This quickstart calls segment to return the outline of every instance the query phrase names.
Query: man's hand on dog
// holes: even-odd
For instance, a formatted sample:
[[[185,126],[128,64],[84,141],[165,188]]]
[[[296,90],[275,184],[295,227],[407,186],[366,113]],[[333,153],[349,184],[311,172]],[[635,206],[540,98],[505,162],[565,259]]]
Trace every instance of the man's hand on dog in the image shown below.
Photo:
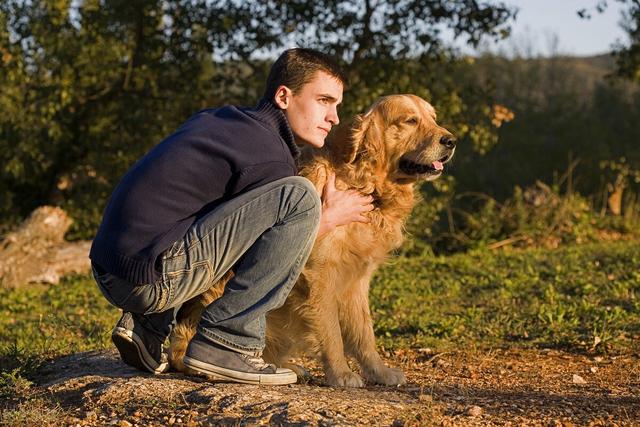
[[[322,192],[322,214],[318,237],[322,236],[339,226],[355,222],[367,223],[371,221],[364,213],[374,210],[373,197],[369,195],[364,195],[355,190],[337,190],[335,184],[335,172],[328,172],[327,179]]]

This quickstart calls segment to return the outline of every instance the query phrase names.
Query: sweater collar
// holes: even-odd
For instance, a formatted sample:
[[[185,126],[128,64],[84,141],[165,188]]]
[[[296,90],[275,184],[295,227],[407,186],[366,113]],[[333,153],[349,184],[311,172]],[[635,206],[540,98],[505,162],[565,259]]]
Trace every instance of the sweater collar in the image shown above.
[[[287,119],[283,111],[275,106],[271,101],[265,98],[262,98],[254,109],[246,110],[247,114],[267,125],[271,128],[275,130],[286,144],[290,150],[293,158],[297,160],[301,153],[300,149],[295,142],[294,136],[290,127]]]

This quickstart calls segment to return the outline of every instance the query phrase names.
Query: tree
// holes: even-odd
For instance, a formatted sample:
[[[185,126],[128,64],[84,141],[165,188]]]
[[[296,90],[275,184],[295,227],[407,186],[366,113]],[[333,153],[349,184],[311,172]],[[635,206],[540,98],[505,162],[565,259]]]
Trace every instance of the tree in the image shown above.
[[[629,39],[626,43],[618,41],[613,47],[613,52],[617,61],[618,74],[640,83],[640,0],[615,0],[625,5],[627,9],[623,13],[621,24],[622,28],[627,34]],[[599,0],[594,8],[596,12],[601,13],[605,11],[609,5],[609,1],[605,0]],[[577,11],[578,15],[585,19],[590,19],[593,13],[587,8]]]
[[[2,61],[0,105],[0,154],[4,167],[0,173],[0,213],[5,221],[24,216],[39,204],[59,204],[70,210],[76,221],[76,228],[85,232],[95,227],[107,197],[116,180],[135,160],[167,134],[199,104],[204,105],[212,68],[211,52],[198,10],[194,2],[132,1],[115,0],[107,2],[88,0],[76,5],[73,1],[11,0],[0,3],[0,49]]]
[[[193,112],[205,106],[226,103],[254,104],[259,98],[270,62],[281,49],[295,45],[317,48],[333,55],[345,64],[351,80],[350,90],[346,93],[342,117],[362,112],[382,94],[413,92],[433,102],[442,117],[459,137],[469,139],[478,150],[485,151],[497,141],[491,121],[494,112],[486,89],[458,83],[454,76],[469,72],[469,62],[443,43],[446,30],[474,45],[484,36],[502,37],[509,33],[507,24],[514,12],[501,2],[425,0],[376,1],[298,0],[291,1],[187,0],[172,1],[150,0],[83,0],[7,0],[0,3],[0,84],[0,157],[5,167],[0,173],[0,217],[3,223],[24,216],[39,204],[58,204],[68,209],[76,221],[76,233],[88,238],[93,234],[105,202],[114,185],[131,164]]]
[[[481,93],[481,88],[462,87],[452,78],[464,61],[458,60],[455,50],[444,45],[443,34],[447,30],[476,46],[483,36],[504,37],[509,33],[508,22],[515,12],[500,2],[493,4],[471,0],[407,0],[390,2],[370,0],[348,1],[325,0],[312,2],[304,0],[268,2],[221,0],[212,7],[209,16],[209,29],[217,57],[242,63],[248,70],[263,77],[268,69],[254,59],[272,56],[286,46],[303,46],[319,49],[341,60],[347,69],[350,83],[345,99],[342,114],[347,117],[363,111],[376,99],[384,94],[412,92],[432,101],[447,120],[458,123],[457,130],[460,137],[469,136],[479,148],[488,148],[495,140],[487,137],[492,133],[478,130],[487,123],[488,112],[487,102],[475,97]],[[477,130],[471,123],[478,123]]]

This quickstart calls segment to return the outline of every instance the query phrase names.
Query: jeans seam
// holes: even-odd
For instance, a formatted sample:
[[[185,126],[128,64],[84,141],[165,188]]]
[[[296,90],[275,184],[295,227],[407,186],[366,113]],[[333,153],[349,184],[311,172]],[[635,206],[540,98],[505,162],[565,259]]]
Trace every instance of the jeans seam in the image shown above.
[[[255,356],[260,356],[262,353],[263,347],[244,347],[232,342],[225,338],[208,330],[203,329],[198,326],[197,331],[206,336],[207,338],[216,343],[223,346],[242,353],[249,353]]]
[[[175,280],[176,279],[203,266],[206,268],[206,273],[207,277],[204,281],[209,286],[199,293],[200,294],[210,287],[212,286],[212,280],[214,276],[212,266],[210,260],[202,260],[194,262],[189,266],[192,268],[178,270],[176,271],[164,273],[164,282],[167,286],[169,295],[165,302],[165,307],[161,307],[158,305],[155,309],[156,312],[158,310],[163,311],[174,300],[176,284],[172,284],[171,279]]]
[[[264,347],[247,347],[239,345],[228,340],[209,330],[206,330],[198,326],[197,330],[211,340],[228,347],[244,352],[258,352],[257,355],[260,355]],[[297,270],[302,262],[303,254],[308,251],[301,251],[292,267],[289,275],[283,285],[283,290],[288,290],[287,295],[282,303],[284,303],[296,281],[296,280],[299,275],[294,278],[292,272]],[[266,334],[266,330],[261,330],[263,341]],[[308,244],[311,244],[311,238]]]
[[[189,268],[182,269],[168,272],[164,273],[167,275],[167,280],[171,277],[176,276],[178,277],[194,270],[202,266],[206,266],[209,274],[209,279],[211,279],[212,273],[211,266],[209,260],[205,259],[203,260],[196,261],[190,264]]]
[[[204,239],[216,230],[221,223],[217,223],[214,227],[209,229],[206,234],[202,236],[198,236],[198,239],[192,244],[186,248],[186,252],[187,252],[197,245]],[[280,187],[276,187],[258,196],[260,198],[269,194],[275,191],[281,191],[282,187],[287,187],[300,188],[296,185],[290,184],[285,184]],[[252,199],[240,206],[235,210],[236,212],[244,209],[248,205],[256,200],[257,199]],[[309,209],[300,213],[304,213],[313,209]],[[306,195],[308,190],[304,190]]]

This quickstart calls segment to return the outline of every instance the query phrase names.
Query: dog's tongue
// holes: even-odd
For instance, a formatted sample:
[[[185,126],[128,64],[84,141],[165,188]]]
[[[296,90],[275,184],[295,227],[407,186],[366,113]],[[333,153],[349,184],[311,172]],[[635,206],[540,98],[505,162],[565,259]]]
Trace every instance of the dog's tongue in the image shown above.
[[[443,164],[439,161],[434,161],[431,166],[437,170],[443,170]]]

